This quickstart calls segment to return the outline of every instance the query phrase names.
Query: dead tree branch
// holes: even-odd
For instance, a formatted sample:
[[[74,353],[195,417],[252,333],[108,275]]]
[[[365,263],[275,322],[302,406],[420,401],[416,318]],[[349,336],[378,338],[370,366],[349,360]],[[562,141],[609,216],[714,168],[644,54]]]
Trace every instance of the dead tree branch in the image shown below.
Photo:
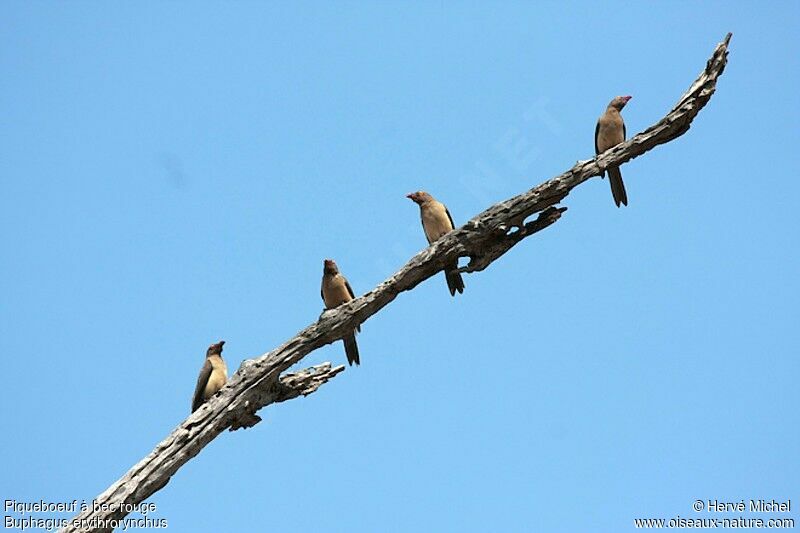
[[[715,92],[716,84],[726,65],[730,33],[716,48],[704,69],[671,111],[657,123],[623,143],[592,159],[578,162],[569,170],[520,195],[494,205],[413,257],[396,273],[369,292],[336,309],[324,312],[319,319],[277,348],[262,356],[245,361],[221,392],[188,418],[148,455],[95,500],[110,510],[96,512],[91,509],[79,514],[75,519],[102,521],[122,518],[126,514],[117,510],[121,504],[139,503],[166,485],[172,475],[212,440],[225,430],[251,427],[261,420],[255,413],[266,405],[309,394],[343,369],[325,364],[281,377],[280,374],[318,348],[338,340],[391,302],[402,292],[410,290],[442,270],[444,265],[459,257],[469,257],[470,261],[461,272],[476,272],[484,269],[525,238],[558,221],[566,207],[556,207],[575,187],[612,165],[620,165],[684,134],[695,117]],[[98,532],[111,530],[103,527],[85,527],[78,523],[65,527],[64,532]],[[539,217],[530,222],[524,222],[537,212]]]

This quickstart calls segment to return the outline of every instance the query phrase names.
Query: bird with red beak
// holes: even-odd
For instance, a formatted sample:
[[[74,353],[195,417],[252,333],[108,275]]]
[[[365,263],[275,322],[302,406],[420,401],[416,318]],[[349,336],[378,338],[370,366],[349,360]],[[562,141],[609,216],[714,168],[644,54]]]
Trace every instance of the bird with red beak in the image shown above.
[[[438,201],[425,191],[418,191],[405,196],[419,205],[422,225],[428,243],[432,244],[455,228],[451,215],[445,205]],[[452,297],[457,292],[462,294],[465,287],[456,260],[445,266],[444,270],[449,291]]]
[[[618,96],[612,99],[605,111],[598,119],[595,132],[595,150],[597,155],[623,142],[626,137],[626,130],[621,111],[633,96]],[[617,207],[628,204],[627,194],[618,165],[607,169],[613,198]],[[600,176],[605,175],[605,170]]]
[[[352,300],[355,296],[353,291],[349,283],[344,276],[342,276],[336,263],[333,259],[325,259],[324,264],[321,291],[322,298],[327,309],[332,309]],[[348,362],[351,366],[360,364],[360,358],[355,336],[356,331],[360,331],[360,325],[351,333],[343,337],[343,341]]]
[[[227,380],[227,370],[226,365],[221,355],[225,341],[222,340],[216,343],[211,344],[207,350],[206,358],[199,375],[192,402],[192,412],[196,411],[200,406],[220,390],[225,384]]]

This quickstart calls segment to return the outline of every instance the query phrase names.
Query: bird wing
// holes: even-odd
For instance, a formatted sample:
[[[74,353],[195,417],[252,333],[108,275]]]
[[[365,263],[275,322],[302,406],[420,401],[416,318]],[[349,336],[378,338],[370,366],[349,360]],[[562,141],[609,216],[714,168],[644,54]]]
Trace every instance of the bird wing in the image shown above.
[[[353,299],[355,298],[354,292],[348,281],[345,278],[344,280],[345,286],[352,300]]]
[[[600,127],[600,121],[598,120],[595,131],[595,136],[594,138],[596,155],[600,153],[598,142],[598,139]]]
[[[204,391],[212,372],[212,366],[209,360],[207,358],[201,369],[198,379],[192,402],[192,412],[198,409],[202,404],[204,400],[203,395]]]
[[[451,215],[449,211],[446,206],[444,206],[445,212],[449,221],[451,226],[451,230],[455,228],[455,226]]]
[[[346,278],[344,278],[344,280],[345,286],[352,300],[355,298],[354,292],[352,288]],[[360,326],[359,324],[357,327],[356,325],[356,331],[360,332],[361,331]],[[357,350],[356,352],[356,360],[358,360]]]

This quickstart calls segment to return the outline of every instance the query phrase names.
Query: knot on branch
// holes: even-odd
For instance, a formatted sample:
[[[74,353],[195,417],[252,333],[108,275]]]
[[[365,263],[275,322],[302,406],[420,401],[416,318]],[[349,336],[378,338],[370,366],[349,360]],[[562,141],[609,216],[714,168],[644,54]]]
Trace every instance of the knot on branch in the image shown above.
[[[525,223],[521,219],[511,224],[498,226],[486,239],[481,242],[482,246],[475,251],[474,255],[470,254],[470,260],[467,266],[460,268],[459,272],[469,273],[483,270],[490,264],[523,239],[555,223],[568,208],[551,206],[543,210],[535,220]]]
[[[257,409],[254,403],[247,400],[245,400],[240,412],[235,415],[230,424],[229,431],[235,431],[239,429],[246,429],[252,427],[261,421],[263,419],[256,414]]]
[[[344,364],[333,368],[330,362],[326,362],[295,373],[289,373],[282,376],[277,380],[265,380],[252,387],[247,398],[243,402],[232,405],[230,409],[235,412],[228,431],[251,428],[262,420],[256,413],[260,408],[269,403],[281,402],[301,396],[306,396],[314,392],[336,375],[345,370]]]

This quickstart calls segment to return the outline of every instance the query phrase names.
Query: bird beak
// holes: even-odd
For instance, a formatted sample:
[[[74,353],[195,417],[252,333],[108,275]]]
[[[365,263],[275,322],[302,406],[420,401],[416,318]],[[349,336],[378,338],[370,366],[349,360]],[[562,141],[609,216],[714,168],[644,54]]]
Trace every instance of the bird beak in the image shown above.
[[[414,193],[410,193],[406,195],[406,198],[414,200],[413,199]]]
[[[630,95],[624,97],[626,102],[627,103],[631,98],[632,100],[632,96]]]

